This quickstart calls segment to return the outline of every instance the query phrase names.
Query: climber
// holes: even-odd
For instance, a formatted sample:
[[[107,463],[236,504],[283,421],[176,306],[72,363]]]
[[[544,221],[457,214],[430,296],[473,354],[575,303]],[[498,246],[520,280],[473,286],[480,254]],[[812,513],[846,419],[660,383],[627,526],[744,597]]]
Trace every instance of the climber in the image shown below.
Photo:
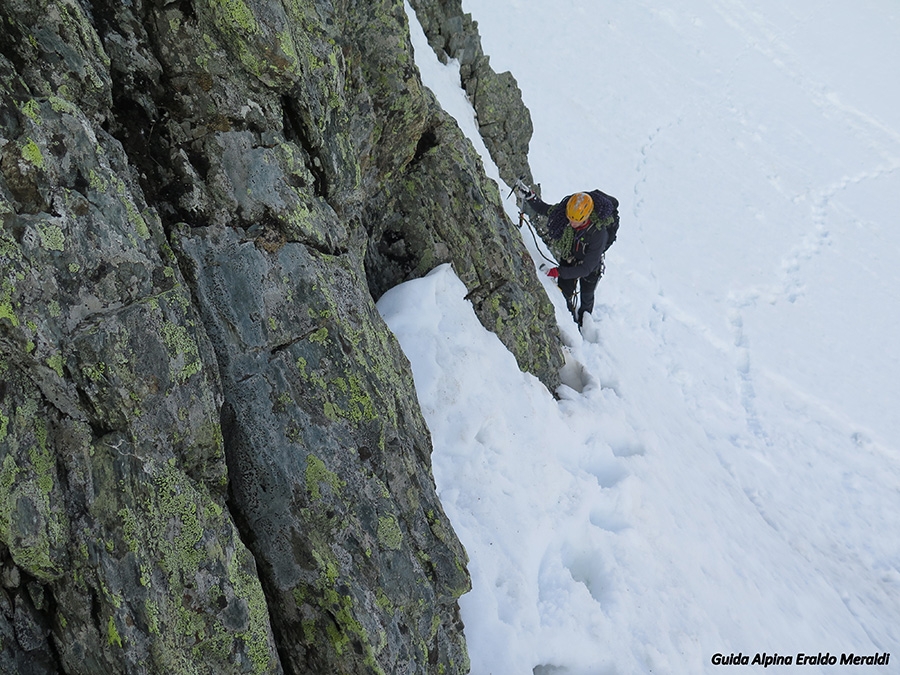
[[[548,244],[556,256],[559,265],[547,271],[548,276],[555,278],[575,321],[581,326],[584,314],[593,312],[595,289],[604,269],[604,253],[615,240],[619,224],[618,201],[613,197],[598,190],[574,193],[555,205],[548,205],[538,197],[530,187],[518,180],[515,190],[536,213],[548,217],[547,228]],[[576,305],[576,289],[580,285],[580,305]]]

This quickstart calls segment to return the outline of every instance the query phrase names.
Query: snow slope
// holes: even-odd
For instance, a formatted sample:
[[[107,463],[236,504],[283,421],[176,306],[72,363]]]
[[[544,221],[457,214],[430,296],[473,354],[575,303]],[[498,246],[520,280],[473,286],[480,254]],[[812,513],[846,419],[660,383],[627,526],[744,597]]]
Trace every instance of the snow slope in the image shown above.
[[[474,675],[589,675],[717,672],[714,654],[781,657],[792,665],[765,669],[781,673],[795,668],[800,654],[895,654],[887,666],[808,665],[803,672],[900,672],[900,345],[900,171],[900,7],[888,0],[795,2],[716,0],[659,1],[491,0],[463,5],[477,20],[494,69],[514,71],[535,124],[530,163],[548,201],[579,189],[600,188],[619,197],[622,225],[598,291],[598,307],[580,335],[550,280],[542,279],[556,308],[569,356],[559,400],[518,368],[497,339],[481,327],[449,266],[392,290],[378,305],[412,363],[418,394],[433,436],[435,475],[442,501],[470,556],[474,588],[461,602]],[[408,7],[422,77],[480,150],[495,180],[454,66],[437,63]]]

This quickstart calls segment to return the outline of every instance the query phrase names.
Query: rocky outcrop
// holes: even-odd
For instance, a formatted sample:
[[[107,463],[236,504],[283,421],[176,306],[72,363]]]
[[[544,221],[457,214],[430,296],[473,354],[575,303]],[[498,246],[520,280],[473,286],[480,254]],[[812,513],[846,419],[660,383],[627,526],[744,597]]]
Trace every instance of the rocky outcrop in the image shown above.
[[[551,309],[477,156],[417,77],[402,3],[391,0],[331,4],[299,0],[5,0],[0,6],[0,623],[0,673],[462,673],[469,669],[456,599],[469,588],[466,558],[435,493],[430,467],[430,440],[416,401],[409,365],[373,305],[388,287],[450,261],[468,287],[480,319],[511,348],[520,364],[553,386],[561,361]]]
[[[459,62],[461,84],[475,109],[480,133],[503,180],[512,186],[519,177],[530,185],[533,181],[527,155],[533,128],[530,114],[522,99],[521,92],[511,72],[496,73],[490,64],[489,56],[484,53],[477,23],[469,13],[463,12],[461,0],[410,0],[430,45],[440,60],[445,63],[451,58]]]

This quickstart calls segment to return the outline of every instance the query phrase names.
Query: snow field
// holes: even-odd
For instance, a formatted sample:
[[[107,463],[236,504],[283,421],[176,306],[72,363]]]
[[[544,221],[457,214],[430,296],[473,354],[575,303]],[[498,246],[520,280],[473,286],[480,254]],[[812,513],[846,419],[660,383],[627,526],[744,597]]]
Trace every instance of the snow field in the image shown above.
[[[900,204],[900,87],[883,85],[900,80],[900,13],[886,0],[746,4],[736,0],[691,0],[679,3],[495,0],[464,4],[477,20],[494,69],[514,71],[535,121],[530,160],[547,200],[595,186],[619,197],[622,225],[598,290],[597,307],[579,334],[551,280],[539,274],[555,307],[568,357],[557,399],[532,377],[519,371],[512,356],[478,322],[452,269],[446,266],[386,293],[378,306],[412,363],[417,390],[434,442],[434,472],[442,502],[471,559],[473,591],[460,599],[474,675],[609,675],[716,672],[713,654],[893,653],[900,660],[900,446],[900,346],[900,231],[895,226]],[[417,61],[424,80],[482,153],[489,175],[499,182],[458,81],[458,67],[436,61],[408,7]],[[890,672],[890,668],[844,667],[839,672]],[[804,666],[804,672],[836,673],[831,666]],[[522,235],[537,264],[541,259],[528,233]]]

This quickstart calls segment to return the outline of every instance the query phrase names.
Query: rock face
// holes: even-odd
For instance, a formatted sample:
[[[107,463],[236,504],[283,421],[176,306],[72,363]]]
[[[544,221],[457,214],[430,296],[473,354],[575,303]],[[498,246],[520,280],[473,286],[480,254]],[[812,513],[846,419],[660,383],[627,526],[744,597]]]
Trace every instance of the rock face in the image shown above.
[[[452,261],[482,321],[512,350],[521,365],[553,387],[561,360],[552,313],[523,248],[472,148],[418,79],[402,2],[392,0],[328,3],[309,0],[4,0],[0,6],[0,604],[0,673],[134,674],[153,673],[464,673],[469,669],[456,599],[469,588],[465,553],[442,510],[431,475],[429,434],[419,411],[408,363],[373,306],[378,296],[393,285]]]
[[[445,64],[451,57],[459,62],[461,82],[476,112],[480,133],[504,181],[511,186],[517,178],[522,178],[530,185],[533,181],[527,157],[529,144],[533,131],[530,113],[524,104],[517,82],[511,72],[496,73],[491,66],[489,57],[483,51],[477,24],[468,13],[463,13],[461,0],[409,0],[437,57]]]

